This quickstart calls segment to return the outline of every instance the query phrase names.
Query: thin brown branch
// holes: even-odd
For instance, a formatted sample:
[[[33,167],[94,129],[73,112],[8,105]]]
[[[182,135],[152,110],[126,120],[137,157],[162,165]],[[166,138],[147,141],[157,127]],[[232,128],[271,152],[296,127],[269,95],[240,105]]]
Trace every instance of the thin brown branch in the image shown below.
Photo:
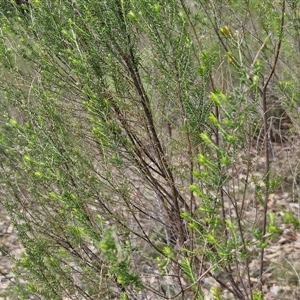
[[[270,139],[268,134],[269,128],[267,113],[267,89],[271,79],[273,77],[277,65],[281,47],[283,35],[285,19],[285,0],[283,0],[282,5],[281,18],[279,39],[276,50],[273,65],[270,73],[263,87],[262,101],[263,109],[263,119],[265,135],[264,143],[265,151],[265,175],[264,179],[265,183],[265,195],[264,204],[263,223],[263,227],[262,232],[264,238],[266,233],[267,227],[267,221],[268,205],[270,186]],[[259,287],[262,291],[262,278],[264,270],[264,246],[261,250],[260,259],[260,285]]]

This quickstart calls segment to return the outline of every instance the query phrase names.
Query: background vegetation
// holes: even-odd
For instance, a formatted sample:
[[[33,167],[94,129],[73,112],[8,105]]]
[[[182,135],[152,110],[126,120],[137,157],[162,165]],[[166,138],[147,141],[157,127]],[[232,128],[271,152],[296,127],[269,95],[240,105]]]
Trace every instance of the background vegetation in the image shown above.
[[[284,280],[293,289],[288,295],[283,288],[276,295],[289,300],[298,296],[299,268],[291,261],[273,263],[268,254],[288,229],[296,238],[299,230],[298,199],[299,177],[298,173],[299,89],[299,1],[109,0],[44,1],[32,0],[31,5],[18,6],[8,1],[1,2],[0,34],[1,94],[1,124],[0,139],[2,203],[10,217],[24,250],[21,256],[11,257],[15,267],[15,277],[4,299],[272,299],[269,293],[271,285],[280,286]]]

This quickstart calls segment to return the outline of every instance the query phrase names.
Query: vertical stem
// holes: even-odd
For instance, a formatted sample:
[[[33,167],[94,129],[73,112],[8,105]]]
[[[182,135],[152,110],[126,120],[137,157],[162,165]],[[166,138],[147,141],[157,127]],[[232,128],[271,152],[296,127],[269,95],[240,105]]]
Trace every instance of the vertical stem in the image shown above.
[[[267,110],[267,97],[266,95],[268,86],[272,77],[273,77],[278,61],[280,51],[281,47],[283,33],[285,17],[285,0],[282,3],[281,19],[279,40],[278,42],[272,69],[264,85],[262,92],[262,96],[263,114],[264,112],[263,119],[265,135],[264,143],[265,151],[265,160],[266,158],[265,167],[265,175],[264,179],[266,187],[265,190],[264,208],[263,223],[263,242],[265,242],[265,237],[267,225],[268,201],[270,189],[270,140],[268,136],[269,127],[268,123]],[[260,261],[260,285],[259,287],[262,291],[262,277],[264,270],[264,246],[261,250]]]

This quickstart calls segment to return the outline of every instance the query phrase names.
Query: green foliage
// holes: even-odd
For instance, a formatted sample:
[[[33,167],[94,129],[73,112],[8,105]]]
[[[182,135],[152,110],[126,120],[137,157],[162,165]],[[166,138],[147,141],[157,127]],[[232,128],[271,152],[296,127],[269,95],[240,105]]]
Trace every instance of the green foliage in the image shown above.
[[[196,280],[194,276],[190,262],[188,258],[184,258],[181,262],[180,264],[182,268],[182,269],[184,272],[188,277],[193,284],[197,283],[196,282]]]
[[[253,294],[253,300],[263,300],[263,296],[261,291],[254,291]]]
[[[100,242],[99,247],[103,253],[109,263],[109,268],[107,276],[116,277],[117,283],[121,286],[135,285],[138,289],[142,287],[142,283],[139,278],[138,275],[130,271],[130,256],[132,253],[132,249],[127,241],[124,247],[116,242],[113,235],[114,231],[110,230],[105,233],[102,241]]]
[[[213,294],[212,292],[213,299],[218,300],[222,300],[221,293],[220,294],[220,289],[216,287],[214,288],[213,289]]]
[[[289,211],[284,211],[284,213],[282,217],[282,220],[284,224],[292,224],[295,230],[298,230],[299,228],[299,221],[298,219],[293,212]]]
[[[270,2],[213,1],[209,3],[182,0],[34,1],[26,10],[9,2],[1,4],[0,33],[0,64],[1,72],[0,115],[1,200],[12,221],[24,250],[23,254],[15,259],[16,283],[13,287],[17,299],[29,299],[34,296],[44,299],[78,298],[83,299],[206,299],[205,278],[214,279],[216,284],[208,288],[213,299],[226,299],[225,291],[237,299],[263,299],[262,292],[266,248],[283,233],[282,224],[292,224],[295,231],[300,228],[296,213],[284,208],[281,220],[270,208],[270,195],[278,191],[285,179],[277,174],[275,163],[270,158],[272,138],[277,117],[272,115],[269,100],[277,97],[298,126],[299,104],[298,40],[299,34],[298,2]],[[258,252],[260,260],[259,273],[250,263]],[[254,219],[249,213],[251,207],[256,211]]]

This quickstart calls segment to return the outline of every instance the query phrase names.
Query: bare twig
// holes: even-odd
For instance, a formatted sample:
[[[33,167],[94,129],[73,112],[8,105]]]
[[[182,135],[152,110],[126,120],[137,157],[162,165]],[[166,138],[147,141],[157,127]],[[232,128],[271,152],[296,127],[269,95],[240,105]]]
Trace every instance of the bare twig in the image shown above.
[[[282,3],[281,19],[279,40],[278,42],[274,60],[272,68],[270,73],[263,87],[262,94],[263,115],[263,119],[265,135],[264,143],[265,149],[265,175],[264,179],[265,183],[265,195],[264,204],[263,225],[263,237],[266,233],[267,224],[268,202],[270,187],[270,139],[268,136],[269,127],[267,113],[267,89],[271,79],[273,77],[278,61],[279,55],[281,48],[283,32],[284,28],[285,16],[285,0]],[[262,291],[262,278],[264,267],[264,247],[262,247],[260,257],[260,285],[259,287]]]

